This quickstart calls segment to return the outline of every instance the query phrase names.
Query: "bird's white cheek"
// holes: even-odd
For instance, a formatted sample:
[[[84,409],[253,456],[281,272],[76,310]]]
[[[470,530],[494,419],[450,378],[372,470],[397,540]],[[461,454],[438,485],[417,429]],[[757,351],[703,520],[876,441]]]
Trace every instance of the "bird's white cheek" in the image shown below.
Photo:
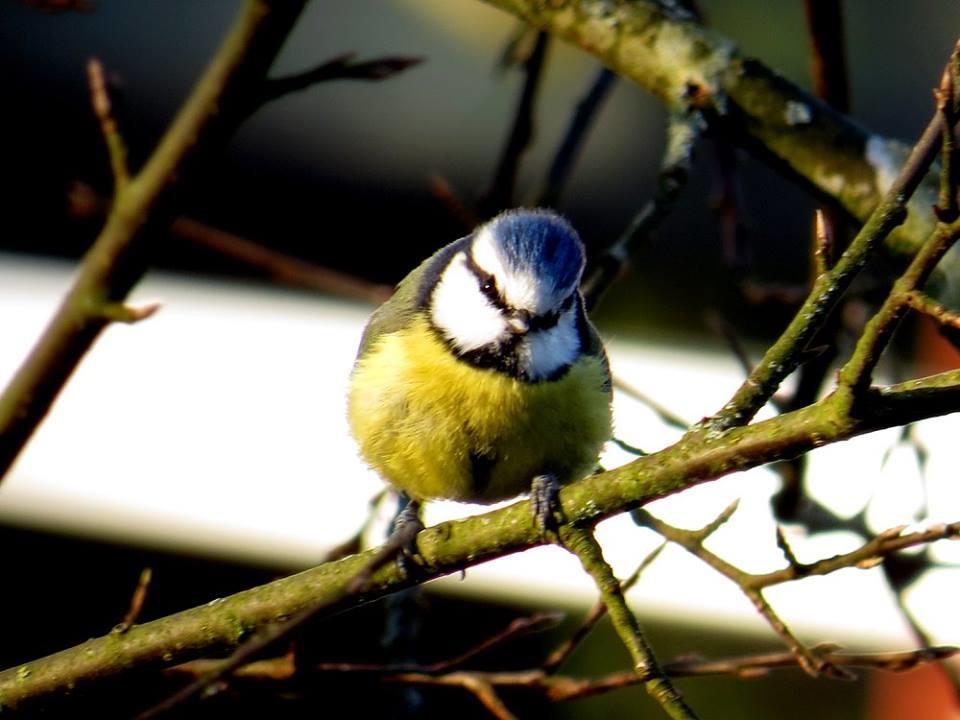
[[[462,351],[469,351],[498,342],[506,335],[506,323],[500,312],[480,291],[475,277],[466,266],[464,258],[461,254],[455,258],[443,273],[433,293],[430,310],[432,322]]]

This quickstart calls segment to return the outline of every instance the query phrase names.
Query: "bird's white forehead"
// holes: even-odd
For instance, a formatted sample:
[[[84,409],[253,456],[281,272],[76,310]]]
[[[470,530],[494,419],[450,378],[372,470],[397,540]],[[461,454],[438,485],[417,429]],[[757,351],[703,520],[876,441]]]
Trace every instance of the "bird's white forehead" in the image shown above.
[[[507,264],[502,255],[502,246],[498,243],[489,227],[484,226],[478,231],[471,246],[472,257],[477,266],[494,276],[501,296],[508,306],[518,309],[525,309],[536,315],[547,313],[555,307],[564,298],[556,296],[552,283],[545,282],[534,272],[518,270]]]

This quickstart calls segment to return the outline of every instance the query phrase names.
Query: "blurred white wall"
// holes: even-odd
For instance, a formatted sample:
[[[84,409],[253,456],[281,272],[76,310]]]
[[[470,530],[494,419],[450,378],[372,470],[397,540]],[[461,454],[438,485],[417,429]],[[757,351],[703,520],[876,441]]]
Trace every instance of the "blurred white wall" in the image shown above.
[[[285,566],[310,565],[327,549],[349,537],[366,517],[369,499],[382,484],[357,458],[344,418],[344,388],[368,308],[289,292],[154,274],[136,291],[134,302],[162,301],[162,310],[141,324],[111,327],[93,349],[0,489],[0,522],[81,534],[106,540]],[[829,640],[856,646],[912,645],[877,569],[845,571],[770,591],[770,598],[783,617],[810,642]],[[821,499],[836,511],[852,515],[873,497],[869,516],[879,529],[911,521],[924,496],[912,452],[897,448],[883,467],[884,453],[897,442],[892,431],[817,450],[811,458],[811,486]],[[722,479],[652,505],[650,509],[674,524],[695,528],[709,521],[734,498],[742,498],[739,512],[709,543],[714,550],[748,570],[769,570],[783,565],[766,502],[778,483],[770,472],[760,469]],[[718,409],[741,380],[737,363],[729,356],[623,342],[614,337],[609,340],[614,372],[691,421]],[[669,617],[679,622],[721,622],[768,633],[740,591],[681,550],[668,547],[631,594],[645,616]],[[455,577],[440,582],[445,591],[535,601],[591,603],[595,593],[575,560],[556,548],[541,548],[468,569],[465,581]],[[70,281],[73,266],[0,255],[0,383],[4,383],[28,351]],[[918,433],[931,452],[925,486],[934,520],[951,521],[960,518],[955,448],[960,422],[956,416],[923,422]],[[960,645],[954,605],[957,571],[934,572],[910,594],[938,641]],[[626,575],[657,543],[657,537],[621,516],[602,524],[600,534],[609,558],[619,572]],[[679,436],[637,402],[621,397],[616,402],[617,435],[650,451]],[[795,529],[789,534],[802,561],[855,548],[859,540],[844,532],[806,539]],[[428,523],[484,509],[440,502],[429,509]],[[957,544],[940,543],[936,555],[947,562],[959,560]],[[603,459],[609,468],[630,458],[614,448]]]

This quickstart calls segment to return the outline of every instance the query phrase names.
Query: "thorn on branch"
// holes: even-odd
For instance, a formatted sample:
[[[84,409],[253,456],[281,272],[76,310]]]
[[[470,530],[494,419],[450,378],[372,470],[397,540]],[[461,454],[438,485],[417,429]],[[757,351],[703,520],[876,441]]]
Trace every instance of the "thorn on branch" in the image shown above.
[[[734,500],[713,520],[698,531],[695,531],[695,535],[704,541],[708,538],[727,522],[737,510],[739,506],[740,498]]]
[[[121,302],[109,302],[103,304],[100,308],[99,313],[103,318],[111,322],[118,322],[128,324],[134,324],[152,316],[162,307],[161,303],[157,302],[137,307]]]

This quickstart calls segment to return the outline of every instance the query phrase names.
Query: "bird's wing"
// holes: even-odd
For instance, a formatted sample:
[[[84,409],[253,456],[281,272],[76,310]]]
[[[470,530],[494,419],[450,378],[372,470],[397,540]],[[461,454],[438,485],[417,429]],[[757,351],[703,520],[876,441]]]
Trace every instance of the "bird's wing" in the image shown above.
[[[381,335],[395,332],[408,326],[412,316],[424,309],[430,294],[440,275],[454,254],[468,245],[472,236],[466,236],[447,245],[437,251],[401,280],[392,296],[373,313],[364,331],[358,351],[358,357],[364,354]]]

